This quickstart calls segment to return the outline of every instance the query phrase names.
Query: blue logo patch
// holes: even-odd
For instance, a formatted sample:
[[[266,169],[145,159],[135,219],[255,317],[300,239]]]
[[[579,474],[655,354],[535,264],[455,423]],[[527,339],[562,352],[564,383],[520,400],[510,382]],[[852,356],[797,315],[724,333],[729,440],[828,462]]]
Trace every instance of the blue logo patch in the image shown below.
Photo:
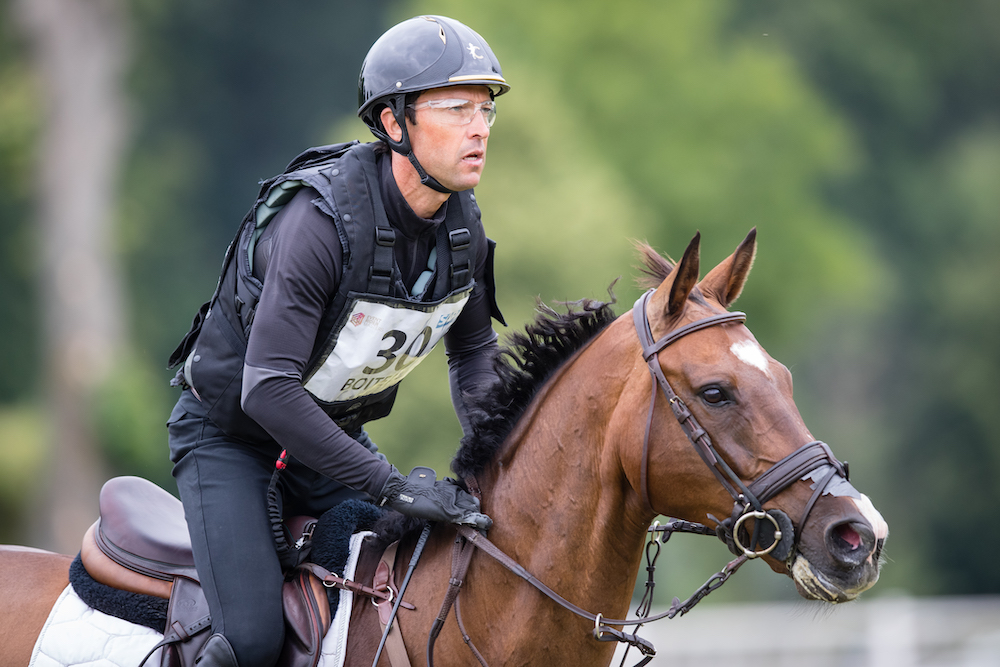
[[[441,316],[435,326],[436,329],[439,329],[443,327],[448,326],[457,315],[457,313],[449,313]]]

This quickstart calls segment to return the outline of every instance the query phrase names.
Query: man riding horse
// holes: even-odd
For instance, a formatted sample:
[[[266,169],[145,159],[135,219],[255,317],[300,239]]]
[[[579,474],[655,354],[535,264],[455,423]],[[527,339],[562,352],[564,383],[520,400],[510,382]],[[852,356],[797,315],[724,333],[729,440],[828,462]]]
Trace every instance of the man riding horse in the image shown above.
[[[491,360],[498,343],[490,317],[503,321],[495,303],[492,269],[493,242],[485,236],[473,190],[483,173],[489,132],[496,116],[495,98],[509,90],[499,63],[485,40],[464,24],[441,16],[422,16],[397,24],[372,45],[360,72],[358,113],[380,141],[319,147],[301,153],[284,172],[266,182],[229,249],[216,292],[201,310],[170,362],[182,366],[173,382],[184,390],[168,421],[170,454],[191,537],[195,562],[210,608],[213,633],[199,658],[200,667],[274,665],[284,642],[281,599],[282,565],[267,497],[270,488],[285,513],[318,515],[346,498],[367,498],[416,518],[488,528],[491,519],[479,512],[479,502],[451,481],[403,476],[379,454],[363,425],[390,413],[399,381],[443,338],[447,350],[453,403],[464,426],[466,398],[496,380]]]

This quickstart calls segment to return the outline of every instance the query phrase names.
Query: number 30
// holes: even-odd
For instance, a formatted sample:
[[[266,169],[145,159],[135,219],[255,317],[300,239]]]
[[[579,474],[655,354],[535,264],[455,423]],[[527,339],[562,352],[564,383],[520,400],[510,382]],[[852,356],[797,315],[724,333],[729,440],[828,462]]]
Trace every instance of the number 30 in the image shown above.
[[[405,333],[399,330],[390,330],[382,337],[383,342],[392,337],[393,341],[388,347],[378,351],[377,356],[387,360],[377,368],[365,367],[362,372],[366,374],[377,374],[386,370],[397,358],[396,352],[402,348],[407,342],[407,337]],[[412,359],[422,356],[425,352],[430,342],[432,331],[427,325],[416,337],[399,359],[395,370],[399,371],[413,363]],[[414,355],[413,349],[419,340],[422,343]]]

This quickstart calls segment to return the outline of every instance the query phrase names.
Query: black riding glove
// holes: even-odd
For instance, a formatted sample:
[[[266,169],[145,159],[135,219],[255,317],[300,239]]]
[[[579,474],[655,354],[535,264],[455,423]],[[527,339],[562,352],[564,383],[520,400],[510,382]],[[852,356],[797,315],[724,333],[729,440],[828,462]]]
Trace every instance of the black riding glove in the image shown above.
[[[408,477],[403,477],[394,466],[380,494],[380,505],[386,506],[403,514],[432,521],[474,526],[480,530],[488,530],[492,525],[492,520],[486,515],[479,512],[480,504],[476,498],[462,489],[454,480],[446,479],[438,481],[434,470],[426,467],[415,467]]]

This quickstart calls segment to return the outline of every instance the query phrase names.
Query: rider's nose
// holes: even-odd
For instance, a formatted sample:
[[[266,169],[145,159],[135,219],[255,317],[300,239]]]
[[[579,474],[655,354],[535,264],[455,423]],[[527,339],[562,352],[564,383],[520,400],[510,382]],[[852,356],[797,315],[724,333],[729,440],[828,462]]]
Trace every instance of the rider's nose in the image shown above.
[[[872,554],[875,548],[876,542],[873,530],[866,522],[848,520],[833,524],[826,531],[826,542],[830,553],[837,562],[847,568],[858,566],[865,562]]]
[[[489,136],[490,132],[490,128],[483,113],[477,113],[472,122],[467,126],[471,135],[485,138]]]

